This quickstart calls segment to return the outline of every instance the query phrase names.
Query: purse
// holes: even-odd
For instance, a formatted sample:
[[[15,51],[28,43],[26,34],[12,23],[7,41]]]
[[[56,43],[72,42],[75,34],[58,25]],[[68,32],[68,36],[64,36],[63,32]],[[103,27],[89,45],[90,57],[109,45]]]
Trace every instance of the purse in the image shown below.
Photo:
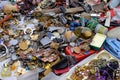
[[[59,62],[53,66],[51,67],[54,69],[60,69],[58,70],[63,69],[68,66],[68,60],[69,59],[65,58],[63,59]]]
[[[59,62],[53,66],[52,67],[53,72],[57,75],[59,75],[69,71],[71,66],[75,64],[77,61],[74,57],[70,56],[66,56],[68,57],[65,57]]]
[[[67,72],[71,69],[68,67],[65,68],[60,70],[55,69],[54,72],[55,74],[59,75],[63,73]]]

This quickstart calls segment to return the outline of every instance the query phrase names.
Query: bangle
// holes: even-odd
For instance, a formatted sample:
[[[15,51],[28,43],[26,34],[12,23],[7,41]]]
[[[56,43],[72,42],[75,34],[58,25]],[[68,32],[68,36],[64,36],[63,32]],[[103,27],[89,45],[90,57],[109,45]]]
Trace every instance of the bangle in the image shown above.
[[[4,46],[6,50],[6,54],[10,53],[9,52],[8,48],[7,47],[1,39],[0,40],[0,45]]]

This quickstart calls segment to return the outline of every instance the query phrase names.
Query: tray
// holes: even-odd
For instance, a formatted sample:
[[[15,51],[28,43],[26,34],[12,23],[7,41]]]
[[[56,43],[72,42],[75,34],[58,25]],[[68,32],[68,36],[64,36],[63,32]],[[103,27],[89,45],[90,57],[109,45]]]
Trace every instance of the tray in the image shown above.
[[[88,65],[88,64],[91,60],[98,59],[100,57],[107,59],[107,57],[111,57],[108,59],[114,59],[118,61],[120,66],[120,60],[111,55],[110,53],[105,50],[103,50],[97,54],[94,54],[85,59],[72,68],[71,69],[64,77],[65,78],[61,80],[72,80],[70,77],[74,71],[77,66],[79,66]]]

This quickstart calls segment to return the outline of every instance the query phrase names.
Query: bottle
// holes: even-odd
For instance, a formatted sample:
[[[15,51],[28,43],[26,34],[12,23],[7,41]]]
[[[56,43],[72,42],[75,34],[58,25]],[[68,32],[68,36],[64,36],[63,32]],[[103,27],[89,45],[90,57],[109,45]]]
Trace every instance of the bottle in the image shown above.
[[[1,76],[3,77],[7,77],[11,76],[11,72],[10,67],[6,64],[5,63],[1,71]]]

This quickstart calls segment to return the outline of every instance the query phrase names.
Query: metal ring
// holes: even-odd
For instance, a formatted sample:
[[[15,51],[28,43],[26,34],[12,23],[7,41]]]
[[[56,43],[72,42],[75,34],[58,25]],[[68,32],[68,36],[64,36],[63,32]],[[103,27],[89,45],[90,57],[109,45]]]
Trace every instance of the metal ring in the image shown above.
[[[4,41],[0,40],[0,45],[4,46],[6,50],[6,54],[3,55],[3,56],[7,54],[8,56],[9,51],[7,47],[3,42]]]

